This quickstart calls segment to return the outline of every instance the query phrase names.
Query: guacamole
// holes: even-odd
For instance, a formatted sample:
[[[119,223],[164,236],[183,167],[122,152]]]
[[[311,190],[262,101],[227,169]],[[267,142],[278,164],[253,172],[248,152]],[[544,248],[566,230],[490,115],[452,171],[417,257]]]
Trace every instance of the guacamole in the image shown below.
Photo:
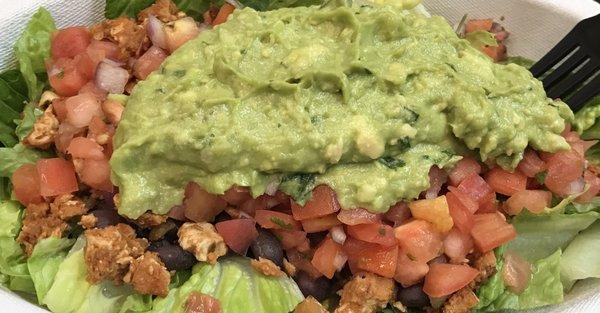
[[[236,10],[227,22],[201,34],[178,50],[165,61],[161,69],[136,86],[129,99],[114,140],[115,150],[111,160],[113,182],[121,190],[119,213],[134,218],[149,210],[163,214],[182,201],[185,184],[193,180],[210,192],[220,194],[235,184],[250,187],[255,196],[264,193],[267,186],[275,184],[301,202],[307,198],[315,185],[328,183],[336,192],[343,208],[363,207],[380,213],[399,200],[415,198],[428,187],[428,171],[431,166],[449,167],[470,149],[484,160],[492,159],[508,169],[516,166],[527,146],[550,152],[569,148],[560,134],[572,113],[564,103],[547,98],[541,84],[523,66],[496,64],[458,36],[442,17],[429,18],[391,6],[348,6],[337,0],[323,7],[302,7],[260,12],[250,9]]]

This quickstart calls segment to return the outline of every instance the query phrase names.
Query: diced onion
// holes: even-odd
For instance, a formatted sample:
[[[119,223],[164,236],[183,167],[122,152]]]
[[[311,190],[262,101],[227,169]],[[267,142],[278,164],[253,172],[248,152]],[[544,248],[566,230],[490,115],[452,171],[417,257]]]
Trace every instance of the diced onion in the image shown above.
[[[522,293],[527,287],[529,283],[532,273],[532,268],[531,264],[514,252],[508,250],[504,255],[505,263],[502,270],[502,276],[505,283],[509,290],[516,294]]]
[[[167,45],[166,36],[163,23],[157,18],[153,15],[148,15],[148,22],[146,26],[146,31],[150,39],[154,45],[159,47],[163,49],[167,49]]]
[[[335,257],[334,256],[333,264],[337,271],[340,271],[344,266],[348,258],[347,257],[343,252],[339,252],[341,253],[337,253]]]
[[[118,66],[116,66],[116,62],[105,59],[98,66],[95,78],[96,85],[100,88],[110,93],[115,94],[124,94],[125,86],[129,80],[130,76],[128,71]]]
[[[342,245],[345,243],[347,236],[344,231],[342,227],[343,226],[336,226],[332,228],[331,228],[330,232],[333,240],[335,242]]]
[[[275,179],[273,180],[267,184],[265,191],[266,194],[272,196],[274,196],[278,189],[280,181],[278,180],[280,179]]]
[[[578,194],[582,192],[584,192],[583,191],[585,187],[585,183],[583,179],[584,178],[580,178],[574,181],[569,184],[568,193],[570,195]]]

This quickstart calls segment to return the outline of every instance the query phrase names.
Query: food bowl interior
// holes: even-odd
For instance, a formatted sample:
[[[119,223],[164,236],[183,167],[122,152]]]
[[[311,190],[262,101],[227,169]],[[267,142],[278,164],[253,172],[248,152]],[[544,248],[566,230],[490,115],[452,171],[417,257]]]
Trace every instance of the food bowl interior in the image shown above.
[[[512,33],[507,43],[510,55],[516,55],[534,59],[538,59],[563,37],[578,21],[600,13],[600,4],[592,0],[503,0],[499,1],[477,0],[424,0],[424,5],[431,14],[443,16],[455,26],[467,12],[470,18],[493,18],[497,20],[503,20],[502,24]],[[14,65],[12,46],[28,20],[38,7],[43,6],[51,12],[55,19],[59,28],[72,25],[90,25],[102,19],[104,12],[104,0],[22,0],[18,1],[0,0],[1,9],[0,17],[0,70]],[[548,308],[542,308],[532,312],[600,312],[600,279],[580,281],[568,296],[564,304]],[[34,313],[46,311],[31,304],[14,293],[0,288],[0,312]],[[100,307],[97,312],[102,312]]]

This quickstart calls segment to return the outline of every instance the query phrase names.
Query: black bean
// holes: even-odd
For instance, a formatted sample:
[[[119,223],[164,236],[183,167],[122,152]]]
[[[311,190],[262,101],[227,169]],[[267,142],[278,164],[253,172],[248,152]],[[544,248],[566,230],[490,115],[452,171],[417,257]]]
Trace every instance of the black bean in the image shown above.
[[[91,212],[97,219],[96,226],[98,228],[104,228],[108,226],[115,225],[119,223],[124,223],[125,221],[123,217],[121,217],[115,209],[98,209]]]
[[[195,256],[191,253],[185,250],[178,245],[170,243],[164,240],[151,244],[149,250],[156,252],[168,270],[182,270],[189,269],[197,263]]]
[[[300,271],[294,278],[295,281],[305,297],[312,296],[319,301],[323,301],[329,294],[331,285],[329,280],[323,276],[316,279],[314,279],[304,272]]]
[[[279,266],[283,268],[283,250],[280,242],[273,234],[268,231],[263,229],[258,230],[259,235],[252,243],[250,247],[254,257],[257,259],[261,257],[268,259],[272,261]]]
[[[428,296],[423,292],[422,285],[418,284],[407,288],[401,288],[398,293],[398,300],[404,305],[410,308],[421,308],[431,305]]]

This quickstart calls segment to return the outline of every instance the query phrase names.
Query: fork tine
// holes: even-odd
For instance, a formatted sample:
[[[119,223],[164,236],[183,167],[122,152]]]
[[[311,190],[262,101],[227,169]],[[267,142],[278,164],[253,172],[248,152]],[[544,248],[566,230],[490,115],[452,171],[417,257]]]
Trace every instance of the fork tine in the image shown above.
[[[543,84],[545,89],[548,89],[554,85],[558,81],[564,77],[568,74],[584,61],[587,57],[586,53],[580,48],[572,55],[562,64],[548,75],[548,76],[543,79]]]
[[[590,99],[599,94],[600,88],[600,75],[598,75],[588,84],[584,87],[578,91],[571,97],[567,101],[572,110],[576,112],[586,104]]]
[[[547,93],[549,98],[559,98],[567,96],[570,92],[574,90],[576,86],[583,82],[594,74],[600,65],[600,63],[591,60],[582,66],[578,71],[574,73],[570,76],[563,80],[554,87],[550,89]]]
[[[568,34],[542,58],[538,62],[532,66],[530,70],[535,77],[539,77],[550,69],[561,60],[571,52],[575,48],[577,44],[574,32],[573,30]]]

